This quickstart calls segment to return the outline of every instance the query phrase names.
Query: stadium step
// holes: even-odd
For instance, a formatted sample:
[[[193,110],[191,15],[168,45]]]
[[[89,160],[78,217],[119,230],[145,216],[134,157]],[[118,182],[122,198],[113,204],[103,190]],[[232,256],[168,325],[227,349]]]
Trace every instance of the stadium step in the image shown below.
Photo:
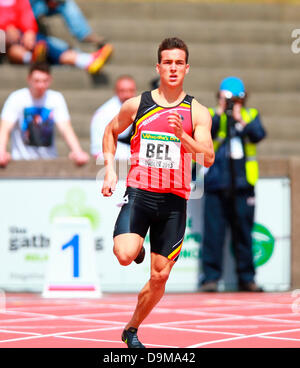
[[[265,3],[242,2],[242,3],[235,2],[229,3],[201,1],[194,0],[193,2],[189,1],[172,0],[150,1],[132,1],[90,0],[77,0],[78,4],[89,19],[107,19],[111,18],[118,19],[122,19],[130,17],[148,19],[182,19],[202,21],[207,20],[225,19],[231,21],[257,20],[266,21],[297,21],[300,17],[294,13],[299,10],[296,5],[292,5],[287,2],[278,4],[269,2]]]
[[[227,76],[231,75],[235,75],[243,79],[247,89],[251,93],[263,92],[264,93],[275,92],[300,93],[300,85],[297,76],[299,70],[289,67],[277,69],[267,68],[260,68],[257,65],[252,68],[240,68],[231,66],[209,67],[204,67],[195,63],[191,60],[191,73],[187,75],[185,86],[187,90],[199,90],[215,93],[222,79]],[[115,81],[119,75],[128,74],[134,76],[140,91],[150,88],[150,81],[157,77],[155,70],[155,66],[156,60],[153,58],[151,66],[130,64],[126,65],[118,63],[114,57],[103,69],[100,75],[94,79],[84,71],[78,69],[70,66],[53,66],[53,81],[52,88],[62,91],[69,90],[78,90],[86,92],[100,93],[104,93],[108,96],[110,95]],[[0,94],[12,91],[17,88],[22,88],[26,85],[27,71],[27,66],[18,66],[7,64],[0,65],[1,75]],[[295,55],[295,60],[300,58],[300,55]]]
[[[300,27],[300,7],[287,2],[275,3],[225,3],[221,2],[164,0],[159,1],[119,0],[77,0],[78,4],[94,29],[112,42],[115,49],[114,54],[98,77],[93,78],[85,72],[72,67],[64,66],[53,67],[53,88],[62,92],[66,99],[75,129],[84,147],[89,151],[89,131],[91,118],[98,107],[112,96],[114,82],[119,75],[130,74],[137,80],[138,93],[151,87],[151,82],[157,75],[155,71],[156,57],[158,43],[166,36],[177,35],[188,42],[190,50],[191,73],[186,77],[185,89],[206,106],[215,106],[215,95],[221,80],[228,75],[235,75],[242,78],[249,93],[248,106],[258,107],[268,132],[268,138],[259,148],[259,152],[269,155],[299,153],[299,135],[298,123],[300,110],[299,97],[300,87],[298,75],[300,55],[291,53],[292,30]],[[1,108],[9,93],[26,85],[27,67],[11,65],[5,63],[0,66],[0,104]],[[77,43],[68,33],[61,19],[53,17],[47,21],[53,33],[86,51],[93,51],[92,46]],[[59,137],[60,151],[65,155],[68,150]]]

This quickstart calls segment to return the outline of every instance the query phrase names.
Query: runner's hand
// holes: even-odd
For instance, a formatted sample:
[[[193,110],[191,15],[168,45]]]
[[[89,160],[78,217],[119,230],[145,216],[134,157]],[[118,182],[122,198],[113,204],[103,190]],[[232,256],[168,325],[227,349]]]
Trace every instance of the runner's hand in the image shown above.
[[[116,187],[117,181],[117,175],[114,170],[107,170],[105,176],[104,181],[102,189],[102,195],[105,197],[110,197],[113,193]]]
[[[174,129],[174,133],[179,139],[183,136],[182,135],[184,132],[182,124],[182,119],[179,113],[177,112],[173,112],[168,115],[168,120],[169,126],[173,128]]]

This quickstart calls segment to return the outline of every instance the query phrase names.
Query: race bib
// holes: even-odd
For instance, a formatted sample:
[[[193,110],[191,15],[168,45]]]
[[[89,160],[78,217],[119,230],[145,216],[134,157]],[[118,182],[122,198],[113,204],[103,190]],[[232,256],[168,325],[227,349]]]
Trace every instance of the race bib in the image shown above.
[[[180,157],[181,143],[179,139],[173,134],[167,133],[163,133],[147,131],[143,131],[141,134],[140,150],[139,155],[139,162],[141,166],[170,169],[179,169],[180,161]]]

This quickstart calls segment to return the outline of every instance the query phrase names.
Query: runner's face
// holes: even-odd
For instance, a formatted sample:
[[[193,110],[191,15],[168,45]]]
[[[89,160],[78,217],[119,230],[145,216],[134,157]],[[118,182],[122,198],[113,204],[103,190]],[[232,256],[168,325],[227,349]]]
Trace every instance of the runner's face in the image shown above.
[[[48,88],[49,88],[51,81],[51,77],[48,73],[41,71],[35,70],[30,74],[28,78],[28,82],[29,88],[32,94],[35,98],[39,98],[43,96]]]
[[[182,85],[185,76],[189,70],[189,66],[186,62],[186,54],[184,50],[178,49],[173,49],[171,50],[163,50],[161,53],[161,60],[160,64],[157,64],[156,69],[160,76],[161,83],[165,83],[171,87],[175,87],[181,85]]]

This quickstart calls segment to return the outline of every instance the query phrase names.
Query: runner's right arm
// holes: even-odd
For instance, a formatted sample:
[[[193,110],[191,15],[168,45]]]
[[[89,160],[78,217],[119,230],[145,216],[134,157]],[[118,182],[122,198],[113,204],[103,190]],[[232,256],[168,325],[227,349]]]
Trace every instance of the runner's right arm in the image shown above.
[[[106,170],[105,175],[102,191],[103,196],[111,196],[116,187],[117,179],[117,175],[114,169],[114,158],[116,151],[118,135],[122,132],[132,124],[134,120],[139,106],[141,96],[137,96],[139,97],[134,97],[124,102],[118,114],[107,126],[104,133],[103,140],[103,150],[104,162]]]

